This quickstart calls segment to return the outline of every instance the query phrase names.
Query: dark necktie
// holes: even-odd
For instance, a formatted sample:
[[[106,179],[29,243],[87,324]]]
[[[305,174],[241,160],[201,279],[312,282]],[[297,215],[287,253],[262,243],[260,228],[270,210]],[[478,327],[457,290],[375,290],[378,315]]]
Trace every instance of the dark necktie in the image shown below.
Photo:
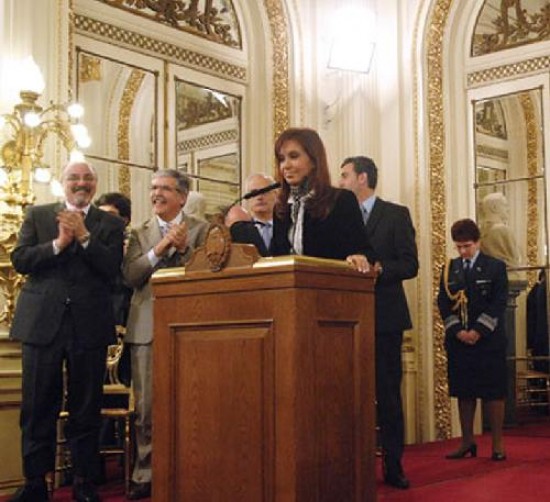
[[[361,206],[362,213],[364,225],[366,225],[368,221],[369,215],[369,211],[363,206]]]
[[[463,265],[464,272],[464,276],[466,283],[469,283],[470,278],[471,266],[471,260],[469,259],[465,259]]]

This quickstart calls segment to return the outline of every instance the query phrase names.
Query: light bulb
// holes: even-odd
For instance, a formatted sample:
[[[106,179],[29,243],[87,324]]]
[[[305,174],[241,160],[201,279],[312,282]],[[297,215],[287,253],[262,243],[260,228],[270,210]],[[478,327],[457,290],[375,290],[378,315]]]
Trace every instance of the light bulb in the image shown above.
[[[50,190],[52,194],[56,197],[63,197],[64,195],[64,191],[63,187],[59,181],[54,179],[50,183]]]
[[[24,115],[23,120],[24,124],[28,126],[29,127],[33,128],[39,125],[40,123],[40,118],[38,114],[34,112],[29,112]]]
[[[49,168],[47,167],[37,167],[34,172],[34,178],[36,182],[43,183],[49,183],[51,180],[51,172]]]
[[[0,166],[0,186],[5,186],[8,184],[9,178],[6,168],[2,166],[1,168]]]
[[[30,91],[41,95],[45,87],[45,82],[39,67],[31,56],[29,56],[19,63],[19,69],[16,75],[19,85],[18,87],[23,91]]]
[[[84,109],[82,105],[78,103],[74,102],[76,103],[71,103],[67,108],[67,112],[71,118],[77,119],[81,118],[84,114]]]
[[[90,146],[92,141],[88,134],[87,135],[80,138],[77,138],[76,140],[79,147],[84,149],[89,147]]]
[[[86,126],[82,124],[72,124],[70,127],[72,133],[74,138],[78,141],[78,138],[86,136],[88,134]]]
[[[83,162],[85,159],[84,154],[80,151],[76,149],[75,149],[70,152],[70,162]]]

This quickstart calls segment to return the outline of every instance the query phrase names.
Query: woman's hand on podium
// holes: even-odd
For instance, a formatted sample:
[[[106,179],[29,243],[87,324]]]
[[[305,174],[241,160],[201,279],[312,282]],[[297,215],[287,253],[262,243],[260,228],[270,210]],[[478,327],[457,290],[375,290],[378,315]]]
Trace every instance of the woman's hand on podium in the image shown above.
[[[346,258],[346,262],[353,266],[358,272],[366,273],[370,271],[370,266],[366,257],[367,256],[357,254],[355,255],[350,255]]]

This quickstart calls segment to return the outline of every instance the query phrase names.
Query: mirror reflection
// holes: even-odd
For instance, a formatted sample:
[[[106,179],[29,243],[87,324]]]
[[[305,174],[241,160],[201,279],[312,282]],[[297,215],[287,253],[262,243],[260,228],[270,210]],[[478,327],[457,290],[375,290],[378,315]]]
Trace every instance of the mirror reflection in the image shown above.
[[[78,49],[77,54],[77,98],[86,111],[86,123],[89,129],[92,143],[85,154],[100,171],[98,194],[107,191],[120,191],[134,200],[147,200],[150,172],[157,165],[158,135],[156,128],[157,115],[155,106],[159,76],[154,72]],[[148,218],[149,208],[135,203],[134,220],[136,224]]]
[[[528,266],[544,266],[548,261],[548,230],[545,224],[546,203],[544,176],[544,158],[542,128],[542,99],[541,88],[474,102],[475,132],[476,198],[478,217],[482,227],[494,234],[499,233],[500,243],[500,258],[507,262],[509,267]]]
[[[193,189],[202,193],[206,199],[206,217],[210,216],[218,211],[219,207],[231,204],[239,196],[241,175],[240,150],[240,136],[241,98],[185,81],[176,79],[176,131],[177,167],[187,172],[193,181]]]
[[[509,289],[506,323],[508,343],[509,387],[506,408],[506,422],[516,423],[548,413],[548,399],[546,383],[550,378],[548,374],[549,347],[548,313],[550,304],[546,283],[548,272],[548,239],[546,183],[544,165],[542,106],[542,88],[537,88],[473,102],[475,153],[475,189],[477,217],[481,231],[481,251],[505,261],[508,267]]]

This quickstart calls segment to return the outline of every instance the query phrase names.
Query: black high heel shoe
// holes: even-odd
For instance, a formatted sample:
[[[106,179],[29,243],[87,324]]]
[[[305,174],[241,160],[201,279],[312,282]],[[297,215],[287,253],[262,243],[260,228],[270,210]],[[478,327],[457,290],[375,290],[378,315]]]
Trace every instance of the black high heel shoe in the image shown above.
[[[503,461],[507,458],[505,453],[503,452],[493,451],[491,458],[492,461]]]
[[[473,443],[467,446],[462,446],[457,450],[445,456],[446,459],[460,459],[464,458],[469,455],[473,458],[477,456],[477,444]]]

